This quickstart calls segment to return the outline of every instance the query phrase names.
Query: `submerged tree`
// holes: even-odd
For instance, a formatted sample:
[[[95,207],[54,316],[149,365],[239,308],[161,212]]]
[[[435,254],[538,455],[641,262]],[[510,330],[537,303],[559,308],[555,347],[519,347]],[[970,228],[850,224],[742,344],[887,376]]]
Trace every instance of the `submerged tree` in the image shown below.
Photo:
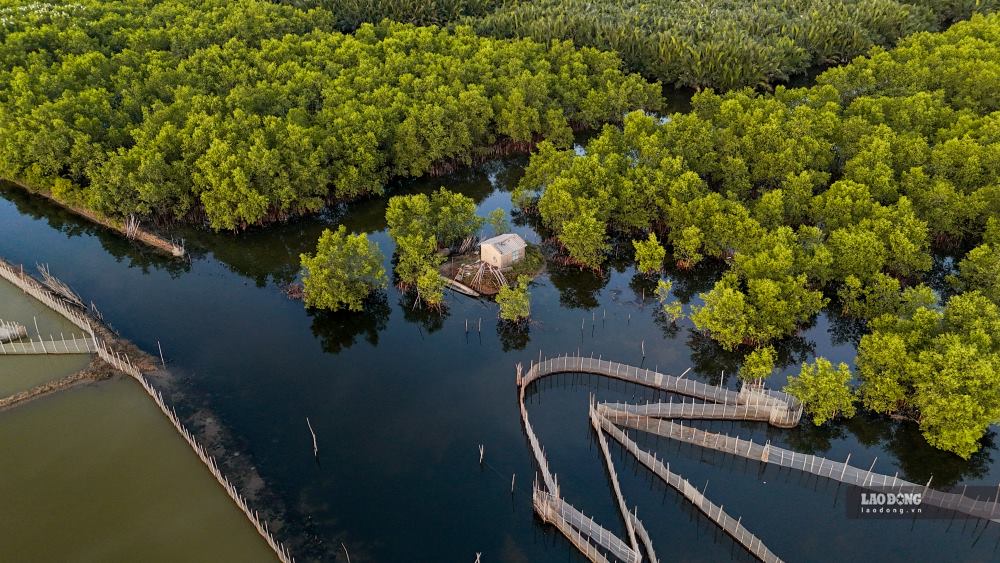
[[[483,219],[477,216],[475,202],[469,197],[441,188],[429,196],[425,194],[415,194],[391,197],[386,212],[389,233],[397,245],[396,275],[399,287],[404,290],[415,290],[414,305],[422,305],[434,309],[443,308],[445,280],[441,277],[439,268],[445,258],[438,252],[439,247],[449,247],[461,243],[466,237],[473,236],[483,226]]]
[[[476,234],[482,227],[484,220],[476,214],[476,205],[474,200],[467,196],[442,188],[430,195],[430,207],[433,231],[438,243],[445,247],[452,247],[458,245],[465,239]]]
[[[849,367],[844,362],[834,367],[830,361],[819,356],[813,364],[803,363],[799,376],[790,377],[785,391],[799,399],[803,404],[805,411],[811,415],[814,424],[818,426],[839,416],[850,417],[855,415],[854,396],[850,385],[851,375]]]
[[[657,299],[660,305],[660,310],[666,320],[673,324],[684,317],[683,312],[682,305],[680,301],[671,297],[671,293],[673,286],[673,282],[668,280],[659,280],[655,291]]]
[[[444,302],[444,294],[445,280],[439,273],[437,265],[425,264],[416,281],[416,288],[417,294],[415,304],[422,304],[426,307],[432,309],[442,309]]]
[[[476,206],[474,201],[465,195],[449,191],[442,187],[431,194],[416,194],[392,196],[386,209],[386,219],[390,235],[397,241],[403,237],[418,235],[424,237],[433,237],[437,244],[445,248],[459,244],[467,237],[474,235],[482,226],[484,220],[476,215]]]
[[[420,275],[430,266],[435,267],[440,265],[442,258],[436,251],[437,246],[434,237],[427,237],[416,234],[401,237],[396,239],[397,249],[397,260],[395,269],[397,282],[397,286],[402,290],[406,290],[415,286]]]
[[[746,382],[756,383],[764,380],[772,374],[775,368],[776,352],[774,348],[770,346],[766,346],[752,351],[745,357],[739,373],[740,379]]]
[[[660,272],[663,267],[663,262],[666,255],[666,251],[660,243],[655,234],[651,232],[646,240],[633,240],[632,242],[635,252],[635,259],[638,271],[644,274],[654,274]]]
[[[568,259],[571,263],[594,270],[600,270],[606,253],[609,247],[606,241],[606,226],[595,218],[592,213],[585,213],[566,222],[560,235],[559,240],[568,252]]]
[[[886,315],[873,322],[873,332],[863,337],[858,350],[857,366],[862,380],[861,397],[865,406],[875,412],[905,416],[917,421],[924,436],[932,445],[967,458],[979,448],[979,441],[991,425],[1000,420],[1000,336],[1000,308],[977,291],[951,297],[942,309],[935,305],[915,307],[901,312],[898,316]]]
[[[302,254],[300,258],[303,271],[304,300],[307,307],[337,311],[344,308],[353,311],[361,311],[365,300],[371,293],[385,287],[387,283],[383,265],[384,257],[375,242],[369,240],[366,234],[348,234],[345,226],[341,225],[336,231],[324,230],[318,241],[315,254]]]
[[[488,215],[487,221],[492,229],[494,236],[507,233],[511,230],[506,211],[501,208],[497,208]]]
[[[505,325],[522,326],[530,317],[530,295],[528,288],[530,277],[522,275],[518,277],[516,285],[501,287],[496,297],[499,308],[499,318]]]

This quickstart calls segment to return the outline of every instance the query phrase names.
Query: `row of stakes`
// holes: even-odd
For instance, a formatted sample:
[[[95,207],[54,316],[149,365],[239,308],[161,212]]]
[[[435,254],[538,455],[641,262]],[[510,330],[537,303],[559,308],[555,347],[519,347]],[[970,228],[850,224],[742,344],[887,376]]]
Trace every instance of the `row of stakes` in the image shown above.
[[[477,327],[476,325],[477,332],[481,333],[482,321],[482,317],[479,317],[477,321]],[[465,320],[465,333],[468,334],[470,330],[468,317]],[[585,328],[585,318],[581,320],[581,332],[583,332]],[[602,321],[606,320],[606,309],[602,309]],[[592,323],[596,323],[596,313],[592,312]],[[628,313],[627,318],[627,323],[630,324],[631,317],[631,313]],[[645,358],[644,343],[644,339],[642,342],[642,354]]]
[[[269,533],[266,520],[261,521],[256,511],[252,511],[246,501],[222,473],[215,461],[183,426],[173,409],[167,407],[160,393],[152,387],[130,360],[127,354],[121,354],[111,349],[93,335],[92,327],[86,318],[51,297],[46,290],[37,281],[23,273],[23,266],[19,272],[5,262],[0,261],[0,271],[9,274],[4,277],[80,327],[90,332],[99,356],[121,371],[135,378],[143,387],[162,411],[209,469],[227,492],[282,561],[295,562],[290,553]],[[161,344],[157,341],[162,365],[166,366]],[[38,332],[37,317],[34,322]]]

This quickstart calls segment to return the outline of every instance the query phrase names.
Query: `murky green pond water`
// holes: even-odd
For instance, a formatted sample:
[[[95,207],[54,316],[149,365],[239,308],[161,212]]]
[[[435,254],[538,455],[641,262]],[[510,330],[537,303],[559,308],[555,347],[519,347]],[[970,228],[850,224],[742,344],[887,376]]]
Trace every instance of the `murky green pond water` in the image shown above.
[[[74,388],[0,413],[0,561],[72,561],[81,562],[272,561],[273,554],[183,440],[135,382],[122,378]]]
[[[84,368],[90,361],[90,357],[85,355],[51,355],[49,356],[12,356],[8,357],[0,356],[0,397],[5,397],[70,375]]]
[[[0,397],[4,397],[69,375],[78,371],[87,365],[91,359],[87,355],[70,355],[8,356],[0,355]],[[29,296],[25,295],[18,289],[7,281],[0,279],[0,319],[16,322],[26,327],[31,337],[38,340],[34,322],[38,322],[38,329],[48,341],[50,333],[57,339],[61,339],[60,335],[80,334],[79,329]]]

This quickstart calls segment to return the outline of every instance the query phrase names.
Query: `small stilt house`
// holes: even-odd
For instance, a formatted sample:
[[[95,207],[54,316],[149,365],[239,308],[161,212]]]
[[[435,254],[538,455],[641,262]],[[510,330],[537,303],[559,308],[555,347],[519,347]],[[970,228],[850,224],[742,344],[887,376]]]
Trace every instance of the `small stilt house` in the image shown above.
[[[480,243],[480,257],[483,262],[495,267],[503,269],[511,266],[524,258],[526,246],[526,242],[517,234],[509,233],[496,236],[485,240]]]

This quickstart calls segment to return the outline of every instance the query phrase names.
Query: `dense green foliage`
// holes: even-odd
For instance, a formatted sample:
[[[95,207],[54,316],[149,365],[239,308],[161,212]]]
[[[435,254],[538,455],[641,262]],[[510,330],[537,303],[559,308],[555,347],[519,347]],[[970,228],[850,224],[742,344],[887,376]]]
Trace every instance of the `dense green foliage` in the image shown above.
[[[941,23],[967,17],[973,12],[995,9],[997,1],[902,0],[706,0],[508,0],[492,13],[471,20],[478,32],[503,37],[531,37],[541,41],[570,38],[577,44],[617,51],[631,68],[665,83],[701,88],[706,86],[726,89],[770,83],[819,65],[845,62],[864,53],[874,45],[891,45],[912,32],[937,29]]]
[[[790,377],[785,390],[790,394],[798,398],[803,404],[805,411],[810,414],[815,425],[820,425],[839,416],[851,417],[855,414],[854,395],[850,386],[851,374],[849,367],[843,362],[834,367],[830,361],[819,356],[813,364],[804,363],[798,376]]]
[[[326,229],[319,238],[315,255],[302,254],[300,258],[303,271],[304,301],[307,307],[326,309],[335,311],[345,308],[352,311],[361,311],[365,300],[372,292],[384,288],[387,282],[383,263],[384,257],[375,242],[369,241],[366,234],[348,234],[345,226],[341,225],[336,231]]]
[[[455,247],[467,238],[475,235],[486,222],[476,214],[475,202],[469,197],[442,188],[428,195],[422,193],[390,197],[386,212],[386,219],[389,233],[396,243],[397,262],[396,266],[397,284],[402,289],[416,289],[416,302],[435,308],[442,307],[444,282],[439,273],[439,267],[444,260],[438,249]]]
[[[664,280],[660,279],[657,283],[655,294],[660,306],[660,312],[666,320],[672,324],[683,318],[683,305],[679,300],[672,298],[673,282],[669,280]]]
[[[960,275],[954,280],[959,289],[966,290],[976,290],[991,300],[994,304],[1000,305],[1000,217],[991,217],[988,221],[987,228],[983,238],[983,244],[972,249],[959,264]]]
[[[959,291],[977,290],[996,301],[999,227],[988,219],[1000,215],[1000,16],[977,16],[942,33],[915,34],[890,51],[876,49],[870,56],[820,75],[814,88],[777,88],[773,96],[741,91],[720,95],[704,91],[693,98],[693,110],[659,119],[637,112],[627,117],[623,128],[608,127],[579,154],[542,143],[515,192],[515,200],[561,242],[571,261],[598,269],[609,240],[626,239],[652,231],[668,246],[679,267],[689,268],[706,259],[725,263],[729,268],[692,309],[692,322],[727,349],[756,348],[794,334],[830,302],[879,330],[917,310],[938,311],[940,297],[924,284],[933,263],[931,251],[975,247],[960,263],[954,282]],[[984,408],[967,416],[962,425],[974,442],[1000,413],[992,409],[984,387],[959,386],[957,393]],[[919,420],[931,419],[934,405],[920,400],[916,384],[901,387],[892,406],[865,405],[881,412],[929,409]],[[944,435],[954,430],[937,421],[921,423],[931,443],[967,455],[970,442]],[[928,371],[926,396],[949,397],[943,364],[920,360]],[[1000,376],[1000,367],[989,361],[977,365],[985,382]],[[882,367],[860,369],[862,380],[872,380]],[[923,344],[904,353],[920,356]],[[982,340],[977,349],[991,349]]]
[[[516,285],[503,285],[496,296],[496,301],[499,306],[499,319],[508,324],[519,325],[525,322],[530,316],[530,295],[528,288],[531,278],[522,275],[518,277]]]
[[[439,309],[443,307],[445,282],[438,269],[438,264],[429,261],[421,270],[416,279],[415,285],[416,289],[416,298],[415,305],[422,304],[427,307],[433,309]]]
[[[646,240],[632,240],[638,272],[645,274],[652,274],[660,272],[663,267],[666,251],[662,246],[654,233],[650,233]]]
[[[931,444],[967,457],[979,449],[978,442],[990,424],[1000,420],[1000,307],[977,292],[951,296],[943,309],[922,305],[908,308],[897,315],[883,315],[873,322],[873,332],[862,337],[856,362],[863,381],[860,390],[863,404],[872,411],[913,417],[917,420],[924,435]]]
[[[476,206],[474,201],[468,197],[442,188],[431,194],[416,194],[391,197],[386,210],[386,219],[390,235],[397,240],[404,237],[418,236],[433,238],[438,246],[444,248],[455,246],[466,238],[476,234],[483,225],[484,220],[476,215]]]
[[[335,31],[335,17],[321,8],[307,11],[263,1],[178,0],[135,2],[89,0],[64,7],[38,3],[3,9],[0,31],[0,175],[53,193],[59,199],[113,216],[202,217],[214,228],[232,229],[323,208],[328,202],[381,193],[388,177],[422,175],[447,162],[469,163],[481,149],[503,142],[529,143],[542,136],[567,144],[571,125],[590,126],[619,119],[628,109],[657,106],[658,88],[635,75],[622,74],[617,55],[572,47],[568,42],[540,44],[530,40],[505,41],[479,37],[465,26],[450,30],[390,23],[363,26],[350,36]]]
[[[353,30],[364,22],[378,22],[385,18],[423,25],[461,22],[473,26],[480,34],[498,37],[529,37],[541,42],[571,39],[577,44],[617,52],[633,70],[665,83],[698,88],[707,87],[726,89],[774,83],[819,66],[848,62],[876,45],[889,46],[910,33],[935,30],[947,23],[997,9],[997,0],[708,0],[288,0],[292,4],[327,7],[334,15],[338,29]]]
[[[766,346],[752,351],[745,357],[738,376],[744,381],[749,382],[758,382],[768,378],[773,372],[775,368],[776,356],[776,352],[774,348],[770,346]]]
[[[284,0],[285,3],[300,6],[318,6],[328,10],[335,16],[338,29],[350,32],[364,23],[377,23],[384,19],[421,25],[441,25],[456,21],[465,16],[478,16],[485,15],[498,4],[500,0]]]

